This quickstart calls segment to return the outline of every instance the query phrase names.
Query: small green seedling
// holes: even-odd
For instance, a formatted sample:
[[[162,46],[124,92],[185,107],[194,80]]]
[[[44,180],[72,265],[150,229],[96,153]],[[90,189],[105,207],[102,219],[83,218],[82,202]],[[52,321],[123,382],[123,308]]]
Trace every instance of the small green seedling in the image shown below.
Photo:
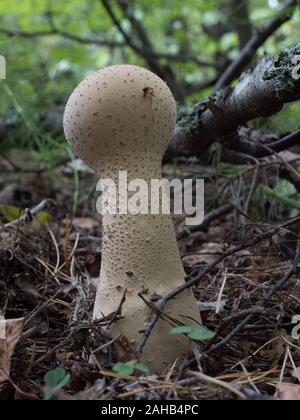
[[[45,374],[44,379],[45,386],[44,393],[44,400],[50,400],[55,394],[58,391],[70,383],[71,375],[64,370],[66,369],[60,368],[56,368],[55,370],[49,371],[49,372]]]
[[[15,206],[9,205],[0,205],[0,212],[1,214],[4,218],[6,222],[11,222],[15,220],[24,215],[24,211],[19,208]]]
[[[139,362],[135,360],[127,362],[119,362],[113,366],[113,371],[123,376],[129,376],[133,375],[135,370],[136,370],[143,373],[148,373],[149,371],[148,367],[142,363]]]
[[[170,330],[170,334],[184,334],[189,338],[193,340],[206,341],[212,339],[215,335],[216,334],[205,327],[199,325],[194,325],[192,326],[181,326],[175,327]]]
[[[25,211],[15,206],[9,205],[0,205],[0,217],[2,216],[4,219],[4,221],[9,223],[13,222],[21,217],[25,215]],[[43,211],[41,211],[32,218],[37,221],[40,227],[44,227],[47,223],[49,223],[53,220],[52,216],[48,213]]]
[[[297,210],[300,211],[300,206],[299,201],[292,197],[296,194],[296,190],[294,186],[290,182],[286,181],[282,181],[273,189],[265,186],[263,189],[264,194],[270,197],[274,200],[280,203],[289,207]]]

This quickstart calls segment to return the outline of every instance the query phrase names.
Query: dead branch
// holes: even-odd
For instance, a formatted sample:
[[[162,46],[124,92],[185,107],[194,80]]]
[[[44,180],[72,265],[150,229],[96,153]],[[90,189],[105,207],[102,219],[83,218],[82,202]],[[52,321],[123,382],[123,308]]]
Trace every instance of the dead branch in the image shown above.
[[[96,38],[82,37],[57,28],[53,28],[49,30],[31,31],[23,31],[14,29],[10,29],[2,27],[0,27],[0,33],[9,37],[18,37],[23,38],[32,39],[40,37],[53,36],[61,36],[72,41],[82,44],[86,44],[102,46],[112,48],[123,47],[127,45],[123,42],[120,42],[111,40]]]
[[[299,129],[293,133],[282,138],[274,142],[265,144],[259,144],[259,143],[247,140],[241,140],[239,136],[237,135],[232,136],[229,141],[224,143],[225,147],[236,151],[240,153],[246,154],[256,158],[261,158],[266,157],[272,155],[273,151],[277,153],[290,148],[300,143],[300,129]]]
[[[190,235],[191,234],[199,231],[206,232],[207,232],[212,222],[218,218],[227,214],[231,212],[235,207],[233,204],[229,203],[230,204],[225,204],[218,208],[214,210],[206,216],[203,222],[199,225],[186,227],[181,230],[177,232],[176,236],[178,240]]]
[[[112,7],[111,3],[107,0],[101,0],[101,2],[114,24],[121,34],[129,47],[137,54],[144,58],[151,70],[167,82],[172,90],[176,99],[183,100],[185,96],[184,88],[175,80],[175,76],[170,68],[161,65],[155,54],[154,48],[143,26],[128,9],[127,2],[121,1],[117,2],[130,22],[137,35],[137,38],[143,40],[143,46],[141,47],[132,39],[131,34],[129,34],[124,29],[121,23],[117,17]]]
[[[275,227],[272,231],[268,229],[264,232],[251,239],[242,245],[239,245],[227,251],[221,255],[211,264],[195,275],[191,274],[190,278],[183,284],[159,300],[156,304],[158,311],[153,316],[145,329],[139,345],[137,346],[136,353],[137,357],[141,354],[146,343],[160,317],[160,313],[165,309],[166,305],[178,295],[187,289],[198,285],[201,280],[223,261],[229,257],[243,250],[251,248],[257,245],[264,240],[272,238],[277,232],[290,226],[300,221],[300,217],[291,220],[279,226]],[[300,260],[300,239],[299,239],[297,252],[291,268],[288,272],[271,290],[267,295],[267,296],[260,301],[257,306],[265,306],[272,297],[283,287],[296,271]],[[229,342],[234,336],[240,332],[247,323],[251,320],[253,315],[248,315],[240,325],[220,343],[219,343],[202,355],[203,356],[216,350]]]
[[[240,55],[236,61],[232,62],[215,85],[215,91],[216,91],[230,84],[235,78],[239,76],[255,55],[256,51],[266,42],[268,38],[274,34],[283,24],[291,19],[298,3],[298,0],[288,0],[285,6],[275,18],[264,27],[258,30],[256,34],[249,40],[242,50]]]
[[[49,208],[51,206],[53,206],[54,202],[52,199],[44,199],[36,206],[31,209],[25,209],[25,211],[23,215],[19,218],[13,221],[6,224],[5,227],[6,228],[13,226],[19,225],[23,223],[25,223],[29,221],[32,221],[34,216],[35,216],[42,211]]]
[[[239,127],[254,119],[271,116],[279,112],[286,104],[300,99],[300,78],[294,78],[293,73],[296,58],[300,53],[300,43],[286,50],[282,51],[277,59],[263,58],[252,71],[244,74],[235,88],[229,88],[218,92],[212,97],[199,102],[190,110],[183,110],[179,115],[177,124],[172,141],[165,155],[166,159],[182,156],[187,157],[196,156],[201,158],[206,150],[216,141],[221,143],[228,140],[236,131]]]

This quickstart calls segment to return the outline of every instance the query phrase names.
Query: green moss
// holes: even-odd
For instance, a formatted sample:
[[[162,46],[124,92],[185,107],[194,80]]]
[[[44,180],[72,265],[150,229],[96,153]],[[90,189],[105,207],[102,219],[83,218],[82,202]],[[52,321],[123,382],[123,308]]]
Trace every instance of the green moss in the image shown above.
[[[192,108],[181,107],[178,112],[178,117],[177,126],[180,126],[183,130],[192,134],[196,136],[199,129],[199,122],[202,113],[206,111],[209,99],[207,98],[195,104]]]
[[[190,133],[196,136],[201,128],[201,117],[204,112],[208,109],[208,105],[212,102],[219,102],[217,101],[222,100],[227,93],[228,92],[222,89],[218,91],[213,95],[202,100],[198,102],[191,108],[184,107],[180,107],[178,110],[177,126],[181,127],[185,131]]]
[[[281,99],[284,99],[287,95],[292,94],[295,90],[296,83],[297,85],[300,82],[293,77],[293,71],[295,67],[295,57],[300,55],[300,48],[299,43],[290,48],[285,49],[281,52],[278,58],[274,61],[272,66],[265,71],[263,75],[263,80],[275,80],[275,87],[277,96]]]

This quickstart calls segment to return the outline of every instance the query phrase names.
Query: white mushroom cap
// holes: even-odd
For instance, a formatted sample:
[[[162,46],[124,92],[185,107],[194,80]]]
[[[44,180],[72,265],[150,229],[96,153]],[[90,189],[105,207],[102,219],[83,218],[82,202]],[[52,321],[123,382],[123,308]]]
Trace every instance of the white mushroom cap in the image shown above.
[[[145,167],[145,173],[153,173],[153,168],[161,165],[162,158],[175,126],[176,118],[176,105],[172,94],[166,83],[157,76],[146,69],[130,65],[117,65],[98,71],[85,79],[73,92],[66,106],[64,117],[64,128],[66,137],[77,154],[98,174],[105,177],[112,176],[115,170],[125,170],[141,176],[141,169]]]

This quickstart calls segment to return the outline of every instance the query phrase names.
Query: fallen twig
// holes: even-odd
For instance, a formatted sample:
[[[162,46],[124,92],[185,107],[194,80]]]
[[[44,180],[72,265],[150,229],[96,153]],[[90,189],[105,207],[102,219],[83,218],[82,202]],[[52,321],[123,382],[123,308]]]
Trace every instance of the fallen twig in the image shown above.
[[[54,204],[55,204],[53,200],[51,199],[44,199],[36,206],[31,209],[25,209],[25,213],[19,218],[15,220],[4,225],[6,227],[5,228],[18,225],[23,223],[30,222],[33,220],[33,216],[35,216],[42,211],[43,211],[48,208]]]
[[[222,205],[222,206],[214,210],[206,216],[203,222],[199,225],[185,227],[181,230],[177,232],[176,236],[178,240],[190,235],[191,234],[199,231],[206,232],[207,232],[211,224],[214,220],[231,212],[235,207],[233,204],[229,203],[229,204]]]
[[[146,328],[145,328],[143,336],[136,350],[136,356],[140,355],[155,325],[160,317],[160,312],[164,310],[169,301],[170,301],[185,290],[199,284],[200,281],[220,263],[229,257],[241,251],[255,246],[264,240],[272,237],[279,231],[293,225],[295,222],[300,220],[300,216],[274,228],[272,232],[268,231],[262,233],[247,243],[242,245],[239,245],[227,251],[216,259],[213,263],[209,265],[203,270],[176,289],[158,301],[156,305],[159,311],[154,314]],[[281,289],[295,272],[300,259],[300,241],[299,239],[298,250],[294,262],[290,270],[283,278],[269,293],[262,301],[258,303],[258,306],[265,306],[268,301]],[[221,342],[217,344],[211,349],[202,354],[202,356],[206,355],[211,352],[226,344],[251,320],[253,315],[248,315],[244,321]]]
[[[213,378],[204,374],[203,373],[190,371],[189,374],[196,377],[197,378],[201,381],[207,382],[207,383],[221,387],[226,390],[232,393],[242,400],[246,400],[247,399],[245,395],[233,386],[230,384],[215,378]]]

